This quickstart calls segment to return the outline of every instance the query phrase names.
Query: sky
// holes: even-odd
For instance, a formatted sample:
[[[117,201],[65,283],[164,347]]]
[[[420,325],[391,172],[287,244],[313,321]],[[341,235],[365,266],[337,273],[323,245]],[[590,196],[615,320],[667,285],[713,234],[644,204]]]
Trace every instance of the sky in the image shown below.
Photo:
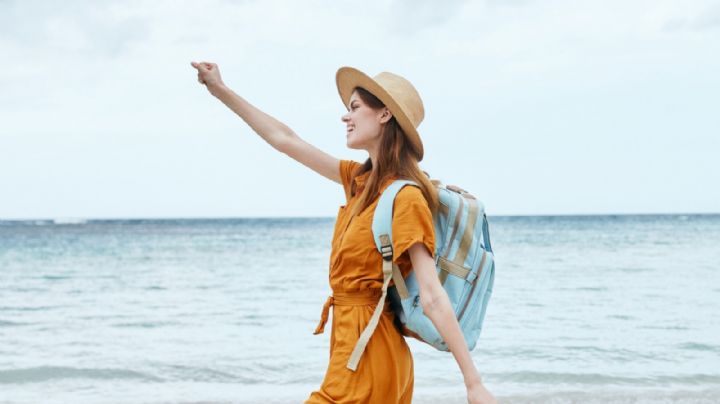
[[[423,99],[426,117],[418,128],[426,148],[421,166],[431,177],[466,189],[484,203],[488,215],[720,213],[720,0],[643,0],[325,1],[57,1],[0,0],[0,191],[0,220],[47,218],[333,217],[344,202],[343,188],[269,146],[238,117],[198,83],[191,61],[217,62],[225,83],[249,102],[288,125],[303,139],[340,159],[366,160],[367,152],[346,148],[344,110],[335,86],[335,73],[340,66],[353,66],[373,76],[385,70],[404,76],[414,84]]]

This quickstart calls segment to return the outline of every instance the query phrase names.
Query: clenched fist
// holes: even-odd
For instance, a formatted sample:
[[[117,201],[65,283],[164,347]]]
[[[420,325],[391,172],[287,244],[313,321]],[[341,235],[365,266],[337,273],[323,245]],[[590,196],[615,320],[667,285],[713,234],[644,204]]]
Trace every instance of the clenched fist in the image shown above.
[[[192,66],[197,69],[198,73],[198,81],[202,84],[206,85],[207,89],[212,92],[216,88],[224,86],[217,64],[213,63],[205,62],[191,62]]]

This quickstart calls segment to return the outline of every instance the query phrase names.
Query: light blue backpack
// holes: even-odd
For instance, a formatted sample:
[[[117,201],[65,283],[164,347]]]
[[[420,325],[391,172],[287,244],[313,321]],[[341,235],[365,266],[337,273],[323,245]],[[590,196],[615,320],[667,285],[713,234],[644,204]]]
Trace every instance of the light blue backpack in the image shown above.
[[[448,295],[469,349],[474,349],[480,334],[489,299],[492,293],[494,279],[495,261],[490,242],[488,224],[483,205],[475,197],[458,187],[433,181],[439,193],[440,209],[433,219],[435,229],[436,245],[434,256],[438,277]],[[414,181],[396,180],[384,190],[375,209],[372,230],[378,251],[383,255],[383,268],[384,280],[382,296],[370,321],[358,340],[347,366],[350,370],[355,370],[366,345],[378,323],[386,297],[394,309],[404,335],[414,337],[442,351],[449,351],[448,347],[429,318],[425,316],[419,301],[419,286],[413,270],[405,280],[397,266],[392,261],[392,213],[396,195],[405,185],[418,186]],[[388,288],[390,279],[394,280],[395,286]]]

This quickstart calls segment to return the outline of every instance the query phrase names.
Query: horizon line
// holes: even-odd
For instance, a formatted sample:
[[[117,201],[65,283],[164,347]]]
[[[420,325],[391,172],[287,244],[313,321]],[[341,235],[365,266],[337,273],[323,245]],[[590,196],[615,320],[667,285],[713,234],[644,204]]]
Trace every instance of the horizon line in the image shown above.
[[[252,219],[256,220],[279,219],[332,219],[336,216],[169,216],[165,217],[157,216],[106,217],[55,216],[55,217],[0,218],[0,222],[52,221],[56,221],[72,223],[74,221],[115,221],[138,220],[243,220]],[[588,217],[611,216],[713,216],[720,215],[720,211],[716,212],[646,212],[634,213],[630,212],[614,213],[571,213],[537,214],[489,214],[486,216],[495,218],[546,217]]]

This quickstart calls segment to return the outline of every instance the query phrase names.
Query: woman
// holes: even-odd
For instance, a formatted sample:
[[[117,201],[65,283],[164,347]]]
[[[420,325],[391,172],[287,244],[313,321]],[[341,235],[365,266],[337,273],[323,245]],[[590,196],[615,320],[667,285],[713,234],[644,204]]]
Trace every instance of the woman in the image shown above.
[[[371,227],[373,214],[381,192],[397,178],[414,180],[420,187],[406,186],[399,191],[395,200],[392,227],[393,246],[392,259],[405,277],[414,268],[420,285],[420,304],[447,343],[463,374],[469,403],[495,403],[495,399],[485,388],[471,358],[448,297],[437,276],[433,257],[435,242],[432,214],[439,206],[437,191],[418,165],[424,151],[417,129],[424,116],[422,100],[410,82],[395,74],[384,72],[372,78],[356,69],[345,67],[338,70],[336,80],[341,98],[349,112],[341,117],[347,128],[347,144],[349,148],[367,150],[369,157],[364,164],[348,160],[339,160],[307,143],[284,124],[256,108],[224,85],[216,63],[192,62],[198,73],[198,81],[239,116],[270,145],[327,178],[342,185],[348,202],[340,207],[335,226],[330,261],[330,284],[333,294],[325,304],[316,334],[323,332],[331,305],[333,315],[329,366],[320,389],[311,393],[306,403],[411,403],[414,381],[412,355],[395,322],[394,313],[385,297],[389,279],[382,274],[382,257],[375,247]]]

